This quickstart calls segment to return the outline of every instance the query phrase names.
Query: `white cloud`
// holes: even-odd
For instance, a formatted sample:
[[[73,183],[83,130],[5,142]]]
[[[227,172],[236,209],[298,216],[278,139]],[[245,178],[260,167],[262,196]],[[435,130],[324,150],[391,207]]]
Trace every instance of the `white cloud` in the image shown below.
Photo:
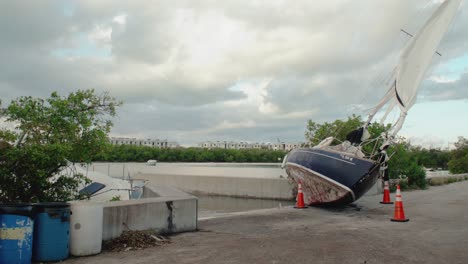
[[[112,28],[108,26],[100,25],[96,25],[92,31],[88,34],[88,39],[93,43],[104,45],[106,45],[110,43],[112,39]]]
[[[92,88],[109,91],[127,104],[121,111],[122,118],[116,119],[113,133],[125,135],[143,135],[154,137],[169,137],[173,135],[192,143],[213,137],[262,139],[275,138],[302,140],[307,119],[326,121],[343,118],[353,113],[362,114],[376,102],[386,89],[381,78],[393,69],[399,50],[408,38],[400,34],[400,27],[413,33],[436,6],[427,0],[396,1],[352,0],[303,1],[158,1],[150,3],[137,1],[119,2],[102,0],[77,2],[72,16],[63,16],[53,2],[30,4],[34,8],[26,8],[21,1],[0,2],[1,61],[0,86],[3,102],[21,95],[48,96],[53,89],[65,93],[75,89]],[[468,93],[464,91],[468,78],[461,76],[456,81],[451,75],[437,73],[422,87],[421,92],[426,100],[444,100],[455,97],[468,98]],[[440,58],[442,64],[463,55],[467,51],[468,8],[465,4],[457,18],[456,24],[446,37],[439,50],[444,56]],[[66,56],[51,56],[57,50],[77,50]],[[85,37],[89,45],[83,45],[80,35]]]
[[[121,14],[116,16],[111,20],[114,22],[120,25],[125,25],[127,20],[127,15],[125,14]]]
[[[236,100],[232,100],[225,102],[225,106],[236,107],[255,107],[259,113],[264,114],[276,114],[279,110],[278,106],[268,101],[269,94],[268,87],[271,82],[272,82],[273,78],[269,78],[261,81],[249,81],[238,83],[233,87],[229,89],[236,91],[240,91],[246,95],[246,97],[242,99]]]
[[[450,76],[438,75],[434,75],[430,77],[429,80],[439,83],[454,83],[460,79],[457,77],[455,78]]]
[[[313,110],[299,111],[294,111],[285,113],[285,114],[276,115],[272,118],[279,119],[301,119],[303,120],[315,115],[318,111],[318,109],[311,109]]]
[[[239,122],[233,122],[225,120],[224,120],[217,124],[214,124],[214,126],[204,129],[194,130],[189,133],[197,135],[202,135],[204,136],[217,133],[221,133],[227,130],[240,129],[245,129],[252,128],[258,126],[253,120],[247,120]]]

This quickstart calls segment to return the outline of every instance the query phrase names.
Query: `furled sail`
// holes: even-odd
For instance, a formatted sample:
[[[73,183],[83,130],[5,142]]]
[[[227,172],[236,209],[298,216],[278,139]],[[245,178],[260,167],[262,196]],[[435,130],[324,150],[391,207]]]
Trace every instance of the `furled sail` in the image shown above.
[[[460,4],[461,0],[445,0],[437,9],[419,31],[414,36],[406,47],[401,56],[396,71],[393,83],[384,97],[369,115],[368,124],[377,112],[385,105],[389,104],[385,117],[396,104],[400,111],[400,116],[398,120],[394,125],[391,132],[393,136],[400,130],[403,124],[408,110],[412,107],[416,100],[418,89],[425,74],[430,65],[432,59],[440,42],[452,21]]]

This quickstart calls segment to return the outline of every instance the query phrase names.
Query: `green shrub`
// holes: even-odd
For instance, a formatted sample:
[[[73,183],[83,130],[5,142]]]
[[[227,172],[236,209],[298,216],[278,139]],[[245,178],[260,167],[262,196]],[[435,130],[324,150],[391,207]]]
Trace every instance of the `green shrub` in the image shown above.
[[[399,183],[401,190],[405,190],[410,189],[410,187],[407,180],[401,180]]]
[[[447,180],[447,182],[448,184],[453,183],[458,181],[458,179],[454,177],[449,177]]]
[[[414,187],[418,187],[424,189],[426,188],[426,176],[425,172],[422,167],[417,165],[416,163],[411,163],[408,169],[408,185]]]
[[[110,201],[112,202],[115,201],[121,201],[121,199],[120,195],[115,195],[117,196],[113,196]]]
[[[70,160],[76,162],[89,162],[93,156],[101,152],[108,142],[107,136],[112,126],[111,118],[115,115],[116,108],[122,104],[105,93],[98,96],[94,90],[79,90],[66,96],[61,96],[54,91],[49,98],[36,98],[29,96],[23,96],[11,101],[7,108],[0,110],[2,117],[13,124],[16,129],[0,128],[0,202],[41,202],[64,201],[76,199],[78,195],[77,187],[89,181],[85,176],[73,170],[66,170]]]
[[[409,149],[410,145],[406,142],[402,142],[394,145],[390,147],[389,153],[395,153],[392,157],[389,162],[388,172],[391,179],[403,179],[407,180],[407,183],[403,183],[403,181],[400,181],[400,187],[403,189],[417,189],[421,188],[422,189],[426,188],[425,172],[422,166],[419,166],[415,158],[410,154]]]
[[[468,172],[468,140],[463,137],[459,137],[458,141],[454,144],[456,148],[455,150],[452,150],[451,154],[451,158],[449,162],[448,163],[448,167],[451,173],[457,174],[460,173],[464,173]]]

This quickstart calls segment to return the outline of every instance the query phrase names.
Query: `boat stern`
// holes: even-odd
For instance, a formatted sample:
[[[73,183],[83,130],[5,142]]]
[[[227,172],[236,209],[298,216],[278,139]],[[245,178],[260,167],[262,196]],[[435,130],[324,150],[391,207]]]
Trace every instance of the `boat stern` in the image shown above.
[[[329,204],[349,204],[355,200],[355,195],[351,189],[338,183],[324,179],[324,176],[310,170],[302,166],[295,164],[289,164],[286,167],[287,174],[293,178],[296,183],[301,183],[304,195],[305,202],[310,205]]]

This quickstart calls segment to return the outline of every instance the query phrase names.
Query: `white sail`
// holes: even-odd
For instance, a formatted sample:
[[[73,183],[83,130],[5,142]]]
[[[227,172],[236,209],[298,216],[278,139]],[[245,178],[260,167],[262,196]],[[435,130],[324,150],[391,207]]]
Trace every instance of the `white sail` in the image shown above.
[[[401,56],[396,81],[396,92],[401,105],[406,111],[414,104],[419,86],[428,68],[440,42],[455,15],[461,0],[445,0],[420,30],[413,38]]]
[[[395,135],[401,128],[405,120],[407,111],[412,107],[416,100],[418,89],[423,78],[431,63],[433,57],[440,42],[452,21],[462,0],[446,0],[441,4],[424,25],[411,40],[401,55],[393,84],[380,103],[375,107],[373,112],[369,115],[368,124],[378,110],[388,103],[398,105],[400,110],[400,116],[398,120],[394,125],[392,129],[392,134]]]

